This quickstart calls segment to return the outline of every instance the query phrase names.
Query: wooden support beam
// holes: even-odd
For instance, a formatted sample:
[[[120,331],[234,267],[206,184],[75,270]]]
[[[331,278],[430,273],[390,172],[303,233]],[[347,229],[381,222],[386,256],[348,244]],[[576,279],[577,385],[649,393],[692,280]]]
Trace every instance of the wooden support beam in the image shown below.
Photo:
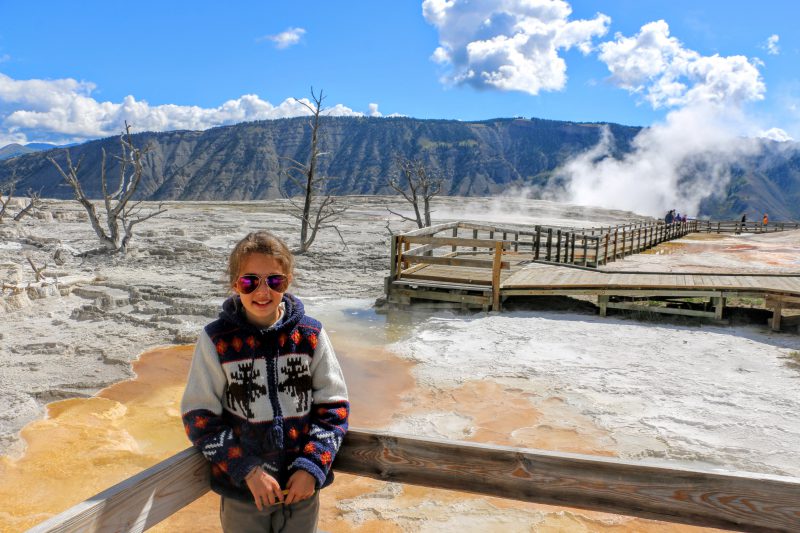
[[[714,305],[714,318],[717,320],[722,320],[726,301],[726,297],[713,297],[712,301]]]
[[[352,430],[347,435],[334,463],[335,470],[381,480],[463,491],[544,504],[582,508],[700,526],[747,531],[797,531],[800,524],[800,479],[745,473],[726,474],[707,470],[694,470],[624,461],[614,458],[534,450]]]
[[[653,306],[628,302],[610,302],[606,304],[607,308],[641,312],[689,316],[711,318],[716,318],[714,313],[709,311],[703,311],[688,309],[673,308],[669,307]]]
[[[484,268],[493,268],[494,264],[494,259],[466,259],[449,257],[431,256],[414,256],[404,255],[404,258],[407,263],[413,264],[418,263],[439,265],[458,266]],[[511,270],[510,261],[501,262],[500,268],[506,270]]]
[[[391,256],[390,261],[390,279],[393,280],[397,279],[398,273],[397,254],[398,246],[397,242],[399,238],[395,235],[392,235],[391,240],[390,252]]]
[[[65,533],[90,531],[94,533],[142,532],[168,517],[209,491],[209,464],[201,454],[193,448],[189,448],[114,486],[30,529],[26,533]]]
[[[474,247],[494,249],[495,243],[505,244],[505,241],[490,239],[470,239],[446,237],[430,237],[426,236],[416,237],[407,237],[403,236],[404,242],[411,244],[418,244],[440,246],[444,247],[447,246]],[[513,243],[509,240],[507,243],[510,248]]]
[[[782,304],[783,304],[782,299],[776,297],[773,301],[773,314],[772,318],[770,322],[771,329],[774,331],[780,331],[781,322]]]
[[[482,495],[628,515],[679,523],[744,531],[797,531],[800,523],[800,479],[740,472],[732,473],[658,466],[604,457],[497,446],[350,429],[334,463],[335,471],[387,481],[477,493]],[[77,532],[142,532],[209,491],[208,463],[194,447],[188,449],[118,484],[30,529],[28,533]]]
[[[391,291],[392,295],[397,295],[412,298],[451,302],[466,304],[473,304],[480,307],[485,306],[489,298],[486,296],[463,294],[430,290],[418,289],[392,288]]]
[[[607,316],[607,311],[609,299],[609,295],[598,295],[598,299],[599,315],[603,317]]]

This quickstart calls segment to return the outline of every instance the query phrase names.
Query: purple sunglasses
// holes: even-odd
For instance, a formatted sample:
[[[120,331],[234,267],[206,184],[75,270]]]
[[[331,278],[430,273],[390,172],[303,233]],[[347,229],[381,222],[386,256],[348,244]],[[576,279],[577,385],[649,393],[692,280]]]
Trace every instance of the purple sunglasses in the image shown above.
[[[279,274],[275,274],[262,277],[256,274],[244,274],[237,279],[237,289],[243,294],[249,294],[253,292],[260,286],[262,281],[273,291],[281,293],[285,292],[289,285],[289,281],[287,276]]]

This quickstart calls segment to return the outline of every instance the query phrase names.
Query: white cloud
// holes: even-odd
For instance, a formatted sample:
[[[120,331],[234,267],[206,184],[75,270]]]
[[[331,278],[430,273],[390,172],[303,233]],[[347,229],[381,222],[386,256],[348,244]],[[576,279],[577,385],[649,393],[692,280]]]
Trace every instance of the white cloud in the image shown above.
[[[647,24],[634,37],[627,37],[617,34],[614,41],[609,41],[601,44],[599,57],[609,68],[613,82],[633,93],[639,94],[655,108],[673,108],[705,102],[737,105],[745,102],[763,99],[765,87],[757,67],[744,56],[703,56],[692,50],[683,47],[679,40],[670,36],[668,23],[661,20]]]
[[[761,78],[757,63],[739,55],[724,57],[718,55],[706,56],[684,47],[678,39],[670,35],[668,23],[661,20],[644,25],[633,38],[616,34],[614,40],[599,44],[599,57],[609,68],[612,82],[647,101],[654,108],[668,108],[665,120],[641,131],[632,141],[631,150],[617,159],[609,129],[605,131],[598,145],[566,163],[558,172],[567,182],[566,199],[574,203],[601,205],[661,217],[669,208],[696,216],[702,200],[710,196],[724,194],[732,164],[759,150],[760,142],[746,137],[759,131],[753,120],[744,113],[744,104],[763,99],[766,88]],[[761,136],[788,141],[789,136],[785,131],[775,128],[762,132]]]
[[[594,19],[569,21],[572,10],[569,4],[561,0],[425,0],[422,6],[425,19],[438,29],[440,45],[433,53],[431,59],[451,69],[442,81],[459,85],[466,84],[479,89],[492,89],[522,91],[535,95],[542,91],[560,90],[566,86],[566,64],[558,52],[576,47],[585,54],[592,50],[592,38],[606,34],[611,18],[599,13]]]
[[[310,111],[292,98],[288,98],[276,106],[254,95],[244,95],[214,108],[168,104],[153,106],[130,95],[125,97],[121,103],[96,101],[91,95],[95,88],[94,84],[73,79],[45,80],[17,80],[0,73],[0,142],[48,141],[62,143],[83,141],[89,139],[115,135],[122,131],[125,120],[137,131],[162,131],[180,129],[199,130],[246,121],[274,119],[308,115]],[[325,110],[328,116],[364,116],[341,104]]]
[[[778,34],[774,34],[769,37],[764,45],[764,47],[770,55],[779,55],[780,51],[780,48],[778,44],[780,38]]]
[[[784,129],[774,127],[767,130],[759,132],[758,137],[779,142],[788,142],[794,140],[789,133],[787,133]]]
[[[369,103],[369,108],[368,115],[371,117],[381,117],[382,113],[378,110],[379,105],[376,103]]]
[[[306,29],[291,27],[280,33],[272,35],[267,35],[257,40],[259,41],[268,40],[274,42],[277,49],[284,49],[299,43],[302,37],[306,33]]]

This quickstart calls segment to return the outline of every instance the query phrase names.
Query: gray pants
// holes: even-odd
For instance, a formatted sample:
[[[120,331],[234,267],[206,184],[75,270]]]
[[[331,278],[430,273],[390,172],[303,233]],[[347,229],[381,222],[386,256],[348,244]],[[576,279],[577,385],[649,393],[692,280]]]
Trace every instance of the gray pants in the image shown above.
[[[276,504],[259,511],[253,502],[245,502],[235,499],[222,497],[220,504],[220,518],[224,533],[313,533],[317,531],[317,525],[319,510],[319,490],[312,497],[290,505]]]

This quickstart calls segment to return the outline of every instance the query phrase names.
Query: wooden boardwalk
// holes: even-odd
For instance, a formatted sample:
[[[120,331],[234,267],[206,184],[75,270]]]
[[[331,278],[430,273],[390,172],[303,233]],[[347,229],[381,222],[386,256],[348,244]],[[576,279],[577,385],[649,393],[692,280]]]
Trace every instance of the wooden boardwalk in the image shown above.
[[[782,309],[800,308],[800,274],[722,274],[683,272],[609,272],[562,262],[538,260],[536,250],[527,253],[519,251],[521,242],[505,239],[508,229],[493,228],[493,234],[504,234],[503,240],[443,238],[412,236],[408,241],[428,243],[418,249],[395,250],[393,260],[396,264],[386,285],[389,302],[402,305],[415,300],[438,301],[439,305],[500,310],[506,299],[551,295],[596,297],[600,315],[605,316],[608,309],[643,311],[701,317],[722,320],[726,301],[730,298],[762,298],[773,314],[770,324],[774,330],[800,324],[800,317],[782,318]],[[446,249],[446,255],[434,255],[437,247]],[[623,239],[619,249],[629,252]],[[608,256],[611,261],[619,255],[615,253]],[[619,233],[608,229],[606,235]]]

